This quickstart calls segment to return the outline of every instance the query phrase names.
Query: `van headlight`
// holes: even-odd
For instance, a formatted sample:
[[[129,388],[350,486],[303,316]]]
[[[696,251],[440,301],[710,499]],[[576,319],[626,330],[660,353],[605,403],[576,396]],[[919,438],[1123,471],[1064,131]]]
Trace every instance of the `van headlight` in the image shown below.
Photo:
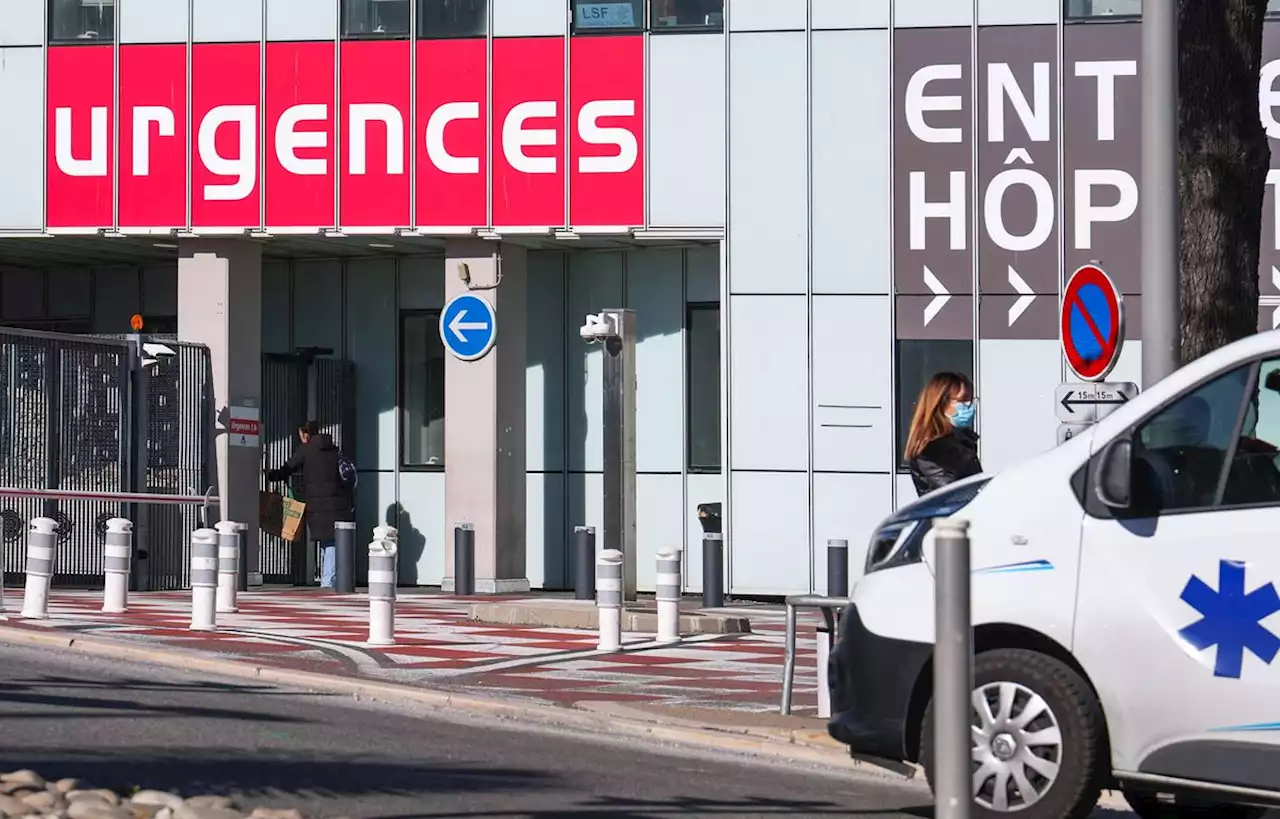
[[[991,479],[985,478],[956,488],[939,492],[905,507],[883,522],[873,536],[868,548],[864,574],[898,566],[916,563],[922,559],[924,537],[931,528],[933,519],[952,515],[970,503]]]

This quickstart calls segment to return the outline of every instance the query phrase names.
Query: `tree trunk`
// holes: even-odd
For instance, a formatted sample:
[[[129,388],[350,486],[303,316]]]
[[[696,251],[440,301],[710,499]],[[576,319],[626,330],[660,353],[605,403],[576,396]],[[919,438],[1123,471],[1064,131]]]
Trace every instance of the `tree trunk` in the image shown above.
[[[1265,178],[1270,165],[1270,148],[1259,116],[1258,93],[1263,25],[1268,0],[1179,0],[1179,181],[1181,205],[1180,265],[1181,299],[1181,356],[1183,364],[1257,331],[1259,250]]]

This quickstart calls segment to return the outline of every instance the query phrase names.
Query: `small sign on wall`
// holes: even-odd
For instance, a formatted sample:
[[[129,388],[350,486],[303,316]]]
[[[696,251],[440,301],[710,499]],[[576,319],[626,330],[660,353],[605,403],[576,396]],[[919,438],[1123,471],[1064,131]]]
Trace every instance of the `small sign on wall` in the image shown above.
[[[260,411],[258,407],[238,406],[232,405],[230,409],[229,430],[230,444],[234,446],[255,447],[260,446]]]

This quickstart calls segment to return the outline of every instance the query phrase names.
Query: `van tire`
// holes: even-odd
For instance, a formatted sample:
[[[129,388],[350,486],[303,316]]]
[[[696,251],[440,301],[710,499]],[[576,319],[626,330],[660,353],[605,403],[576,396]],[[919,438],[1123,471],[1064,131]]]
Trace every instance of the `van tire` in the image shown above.
[[[1010,682],[1023,686],[1043,699],[1056,718],[1062,737],[1060,766],[1057,778],[1040,800],[1015,812],[1000,812],[974,802],[971,814],[982,819],[1002,819],[1015,816],[1019,819],[1085,819],[1095,810],[1110,763],[1106,758],[1105,719],[1096,696],[1090,686],[1076,671],[1057,659],[1035,651],[1022,649],[998,649],[977,654],[974,664],[974,682],[977,687],[999,682]],[[931,788],[934,782],[933,700],[925,709],[920,740],[921,761]]]
[[[1216,805],[1204,803],[1186,804],[1171,803],[1162,801],[1153,792],[1126,787],[1122,789],[1126,800],[1136,815],[1143,819],[1260,819],[1268,812],[1266,808],[1237,805]]]

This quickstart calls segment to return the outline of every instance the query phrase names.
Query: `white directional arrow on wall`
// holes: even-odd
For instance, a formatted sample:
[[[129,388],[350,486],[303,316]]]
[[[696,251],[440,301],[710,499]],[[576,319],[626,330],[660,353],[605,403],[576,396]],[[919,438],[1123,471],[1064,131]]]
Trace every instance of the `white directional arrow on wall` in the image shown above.
[[[1274,286],[1280,291],[1280,270],[1275,266],[1271,266],[1272,281]]]
[[[1012,326],[1023,314],[1036,298],[1032,289],[1010,264],[1008,268],[1008,282],[1020,296],[1008,310],[1008,326]]]
[[[923,281],[935,296],[926,306],[924,312],[924,326],[929,325],[951,298],[951,294],[927,266],[923,266]]]

